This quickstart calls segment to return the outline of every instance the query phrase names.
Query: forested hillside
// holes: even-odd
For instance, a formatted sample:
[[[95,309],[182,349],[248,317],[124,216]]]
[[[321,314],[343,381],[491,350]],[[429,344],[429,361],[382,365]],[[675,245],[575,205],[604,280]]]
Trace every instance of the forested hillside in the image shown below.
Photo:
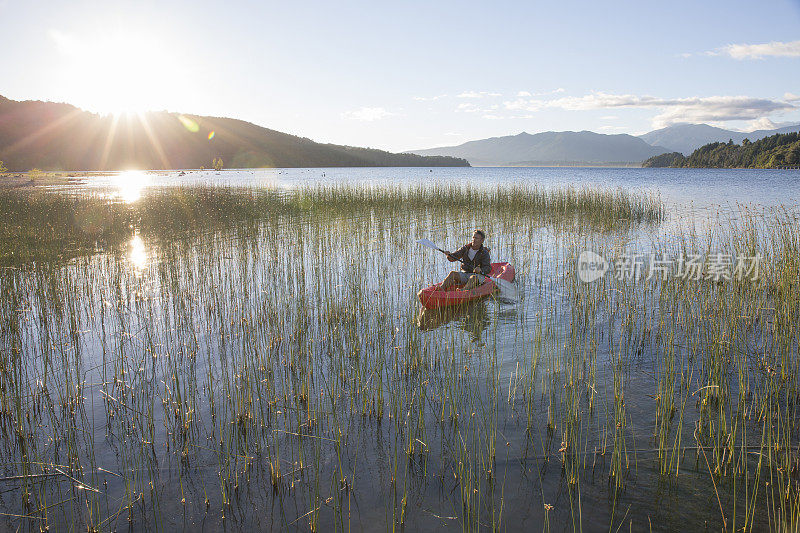
[[[744,139],[741,144],[735,144],[732,140],[726,143],[718,142],[707,144],[697,149],[687,158],[678,153],[669,153],[649,158],[643,163],[643,167],[679,167],[702,168],[769,168],[800,167],[800,132],[794,132],[766,137],[754,142]]]
[[[451,157],[424,157],[419,155],[340,145],[319,143],[309,139],[265,128],[242,120],[172,113],[166,111],[118,115],[99,115],[82,110],[68,104],[36,101],[14,101],[0,96],[0,159],[10,171],[27,171],[31,169],[73,171],[136,169],[173,169],[211,167],[215,159],[221,160],[226,168],[283,167],[430,166],[469,166],[465,160]]]

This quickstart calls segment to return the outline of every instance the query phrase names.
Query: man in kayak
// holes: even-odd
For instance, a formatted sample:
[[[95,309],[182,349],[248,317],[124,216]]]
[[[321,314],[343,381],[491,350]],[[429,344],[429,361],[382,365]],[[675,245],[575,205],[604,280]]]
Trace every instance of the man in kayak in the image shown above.
[[[461,271],[454,271],[449,274],[440,286],[439,291],[446,291],[454,284],[458,283],[463,285],[463,290],[470,290],[482,284],[491,271],[491,263],[489,249],[483,246],[485,235],[482,230],[478,229],[474,232],[472,240],[454,253],[446,252],[447,258],[452,262],[462,259]]]

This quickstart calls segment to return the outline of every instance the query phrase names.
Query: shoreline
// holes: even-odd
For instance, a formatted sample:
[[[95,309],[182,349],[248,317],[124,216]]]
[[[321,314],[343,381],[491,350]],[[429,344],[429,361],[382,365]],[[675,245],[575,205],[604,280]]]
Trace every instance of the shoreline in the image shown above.
[[[86,183],[86,173],[66,172],[44,172],[35,177],[31,177],[28,172],[10,172],[0,175],[0,189],[24,189],[42,186],[74,185]]]

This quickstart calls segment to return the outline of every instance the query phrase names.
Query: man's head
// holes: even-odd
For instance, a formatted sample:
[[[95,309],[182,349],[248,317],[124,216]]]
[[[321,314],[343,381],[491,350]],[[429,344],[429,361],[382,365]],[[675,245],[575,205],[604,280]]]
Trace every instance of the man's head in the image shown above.
[[[484,243],[485,235],[483,231],[479,229],[476,229],[473,235],[471,245],[473,249],[478,249]]]

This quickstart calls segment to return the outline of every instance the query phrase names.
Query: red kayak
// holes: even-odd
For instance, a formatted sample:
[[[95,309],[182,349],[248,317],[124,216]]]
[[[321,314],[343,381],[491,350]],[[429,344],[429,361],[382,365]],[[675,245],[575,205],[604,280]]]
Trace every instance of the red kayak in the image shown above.
[[[491,278],[487,278],[480,286],[470,290],[461,290],[461,286],[455,284],[450,290],[444,291],[438,290],[442,283],[435,284],[419,291],[418,297],[423,306],[428,309],[433,309],[461,304],[490,295],[495,290],[497,285]],[[499,278],[510,282],[514,280],[515,275],[515,271],[512,265],[507,262],[491,263],[492,268],[490,276]]]

